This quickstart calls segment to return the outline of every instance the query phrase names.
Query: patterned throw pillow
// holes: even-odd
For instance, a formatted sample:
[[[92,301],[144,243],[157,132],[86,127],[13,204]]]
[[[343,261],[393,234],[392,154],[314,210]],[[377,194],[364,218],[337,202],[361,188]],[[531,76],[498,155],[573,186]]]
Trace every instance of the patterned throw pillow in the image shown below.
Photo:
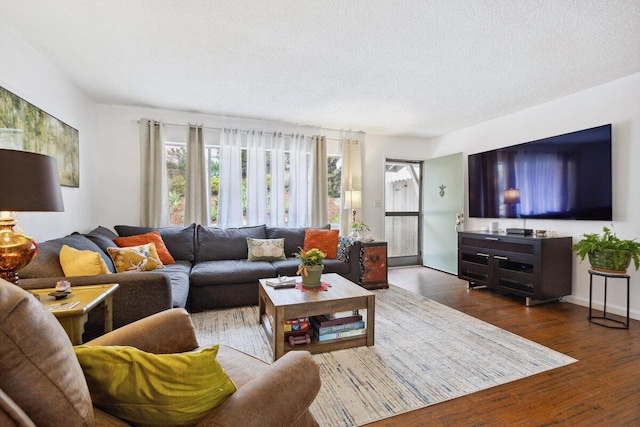
[[[305,234],[303,250],[308,250],[313,248],[317,248],[326,254],[326,259],[336,259],[337,257],[339,230],[306,229]]]
[[[78,250],[67,245],[63,245],[60,251],[59,258],[60,263],[66,277],[79,276],[88,276],[102,274],[109,274],[110,272],[103,258],[96,252],[88,250]]]
[[[113,261],[118,273],[126,272],[147,271],[164,268],[164,266],[158,256],[154,243],[148,243],[148,244],[123,248],[108,248],[108,252]]]
[[[126,247],[137,246],[149,243],[154,243],[160,259],[164,265],[175,264],[175,261],[171,254],[168,250],[159,232],[157,231],[153,231],[148,233],[130,236],[113,238],[113,242],[120,247]]]
[[[84,372],[92,399],[96,406],[111,414],[138,426],[194,425],[237,390],[235,385],[216,359],[219,347],[216,345],[191,352],[170,354],[151,354],[130,346],[89,346],[81,345],[73,348]]]
[[[286,260],[286,256],[284,252],[284,239],[258,239],[247,237],[248,253],[248,261],[263,261]]]

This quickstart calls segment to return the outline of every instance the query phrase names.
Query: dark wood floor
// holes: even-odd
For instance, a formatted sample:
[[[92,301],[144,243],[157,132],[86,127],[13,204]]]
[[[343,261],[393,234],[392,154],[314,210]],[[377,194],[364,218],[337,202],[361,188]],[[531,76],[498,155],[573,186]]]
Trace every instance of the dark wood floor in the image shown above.
[[[468,290],[466,283],[455,276],[421,267],[393,269],[389,270],[389,282],[434,300],[577,359],[576,363],[517,381],[367,425],[372,426],[533,426],[563,425],[572,426],[625,426],[640,425],[640,321],[631,320],[630,330],[616,330],[589,323],[587,308],[564,302],[557,302],[529,308],[524,305],[524,298],[503,295],[483,288]]]

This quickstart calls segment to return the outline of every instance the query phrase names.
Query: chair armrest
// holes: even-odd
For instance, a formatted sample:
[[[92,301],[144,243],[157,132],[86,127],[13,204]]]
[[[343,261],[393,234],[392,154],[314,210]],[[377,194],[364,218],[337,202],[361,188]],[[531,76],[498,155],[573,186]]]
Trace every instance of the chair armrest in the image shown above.
[[[184,309],[174,308],[155,314],[115,330],[90,341],[85,345],[97,345],[108,346],[113,345],[132,346],[144,351],[157,354],[179,353],[196,349],[198,345],[194,327],[189,315]]]
[[[308,351],[290,351],[267,368],[263,373],[247,383],[227,399],[224,403],[217,407],[200,422],[197,426],[229,426],[260,427],[293,426],[298,424],[305,416],[309,407],[315,398],[321,386],[319,367]]]

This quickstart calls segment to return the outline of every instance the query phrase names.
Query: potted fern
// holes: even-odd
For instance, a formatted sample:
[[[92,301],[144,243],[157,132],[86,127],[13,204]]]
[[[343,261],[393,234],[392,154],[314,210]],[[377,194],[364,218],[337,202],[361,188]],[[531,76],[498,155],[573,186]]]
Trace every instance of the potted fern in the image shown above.
[[[602,235],[595,233],[583,234],[583,238],[571,247],[582,261],[588,256],[592,269],[598,271],[619,274],[624,274],[633,258],[636,271],[640,266],[640,244],[635,239],[631,240],[625,240],[619,239],[608,227],[603,227],[603,231]]]

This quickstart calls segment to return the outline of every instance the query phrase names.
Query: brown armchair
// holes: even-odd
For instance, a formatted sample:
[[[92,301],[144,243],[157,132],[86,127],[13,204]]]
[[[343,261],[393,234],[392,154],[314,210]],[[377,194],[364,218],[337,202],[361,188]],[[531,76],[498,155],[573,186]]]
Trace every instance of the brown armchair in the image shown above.
[[[68,337],[53,315],[26,291],[0,279],[0,426],[127,426],[125,422],[93,407],[84,376]],[[318,426],[308,409],[320,387],[319,369],[308,352],[298,351],[288,353],[271,366],[251,356],[221,345],[217,358],[236,385],[238,390],[203,419],[197,426]],[[86,344],[91,345],[129,345],[152,353],[174,353],[194,350],[198,346],[193,325],[187,312],[182,309],[172,309],[151,316],[113,331]]]

